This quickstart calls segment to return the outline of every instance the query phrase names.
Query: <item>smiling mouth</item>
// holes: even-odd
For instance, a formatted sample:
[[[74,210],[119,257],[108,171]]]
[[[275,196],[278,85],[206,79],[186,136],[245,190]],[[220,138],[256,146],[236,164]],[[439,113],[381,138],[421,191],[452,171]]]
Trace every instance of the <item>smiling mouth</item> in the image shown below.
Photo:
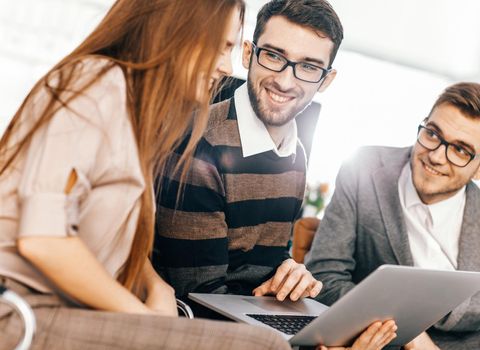
[[[439,176],[445,176],[445,174],[441,173],[429,166],[424,162],[422,161],[423,168],[427,171],[426,172],[432,175]]]
[[[294,97],[287,97],[279,95],[275,93],[268,89],[265,89],[271,100],[276,103],[281,104],[286,103],[294,99]]]

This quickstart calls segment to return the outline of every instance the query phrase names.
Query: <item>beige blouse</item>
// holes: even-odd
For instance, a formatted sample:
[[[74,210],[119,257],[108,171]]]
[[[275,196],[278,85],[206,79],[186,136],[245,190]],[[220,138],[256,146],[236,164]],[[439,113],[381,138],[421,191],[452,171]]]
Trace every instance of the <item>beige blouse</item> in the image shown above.
[[[137,148],[126,105],[126,84],[122,69],[114,67],[85,92],[70,103],[70,109],[62,108],[49,123],[37,131],[29,145],[21,152],[12,170],[0,177],[0,276],[12,278],[42,292],[51,292],[54,288],[35,268],[18,253],[15,243],[19,237],[65,237],[77,234],[86,244],[111,275],[115,278],[128,257],[137,223],[140,205],[139,199],[144,190],[145,185],[139,162]],[[41,91],[31,101],[22,115],[22,127],[26,130],[38,116],[47,99],[45,91]],[[83,77],[95,76],[107,60],[90,58],[84,61]],[[69,196],[64,193],[68,178],[73,169],[79,177]]]

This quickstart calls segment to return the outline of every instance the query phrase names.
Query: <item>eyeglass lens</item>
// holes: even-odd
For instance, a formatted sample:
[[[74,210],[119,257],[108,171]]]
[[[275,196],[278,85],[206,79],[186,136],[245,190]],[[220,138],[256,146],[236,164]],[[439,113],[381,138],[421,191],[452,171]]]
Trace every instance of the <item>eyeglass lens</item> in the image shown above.
[[[446,147],[446,156],[449,161],[455,165],[462,167],[466,166],[469,162],[473,159],[472,154],[463,147],[455,144],[447,143]],[[439,148],[441,144],[445,144],[446,142],[434,131],[425,127],[421,127],[418,134],[418,142],[424,147],[430,150],[435,150]]]

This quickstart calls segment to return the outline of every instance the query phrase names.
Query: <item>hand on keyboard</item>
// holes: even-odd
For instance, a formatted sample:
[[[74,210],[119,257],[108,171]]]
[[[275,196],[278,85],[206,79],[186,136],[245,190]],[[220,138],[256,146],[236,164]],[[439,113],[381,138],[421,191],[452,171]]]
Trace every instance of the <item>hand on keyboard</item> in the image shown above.
[[[316,297],[319,293],[322,287],[322,283],[314,278],[310,272],[305,267],[305,265],[297,263],[292,259],[287,259],[279,266],[274,276],[253,290],[254,296],[275,295],[278,301],[282,301],[289,296],[292,301],[296,301],[301,298],[308,297]]]

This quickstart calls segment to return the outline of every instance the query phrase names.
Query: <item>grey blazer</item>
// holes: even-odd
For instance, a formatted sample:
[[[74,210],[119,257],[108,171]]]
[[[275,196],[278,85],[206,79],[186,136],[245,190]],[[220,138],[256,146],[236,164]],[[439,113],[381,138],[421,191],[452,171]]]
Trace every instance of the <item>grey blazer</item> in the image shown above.
[[[411,148],[366,147],[359,150],[353,160],[343,165],[337,177],[335,192],[313,241],[312,248],[306,259],[308,268],[316,278],[322,281],[324,286],[318,298],[322,302],[330,305],[346,293],[376,268],[383,264],[414,265],[398,193],[398,179],[405,164],[410,160]],[[480,271],[480,191],[474,183],[468,183],[466,191],[466,202],[459,247],[458,270]],[[480,292],[458,307],[434,327],[440,331],[476,331],[480,329]]]

